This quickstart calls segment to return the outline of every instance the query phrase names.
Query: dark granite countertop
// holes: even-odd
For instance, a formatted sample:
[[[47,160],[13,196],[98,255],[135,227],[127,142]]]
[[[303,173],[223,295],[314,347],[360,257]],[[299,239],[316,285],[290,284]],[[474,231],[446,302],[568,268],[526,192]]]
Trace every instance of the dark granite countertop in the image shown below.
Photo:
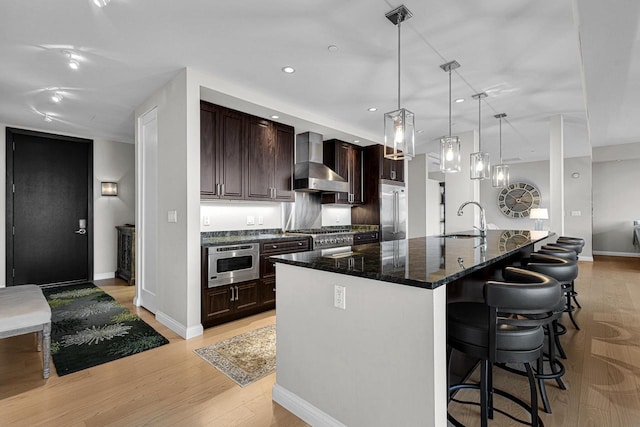
[[[293,235],[286,234],[282,229],[265,229],[261,230],[245,230],[235,231],[201,232],[201,246],[205,247],[239,243],[257,243],[272,240],[280,240],[284,241],[291,240],[298,240],[304,236],[299,234]],[[327,229],[346,230],[357,233],[361,232],[376,231],[380,228],[376,225],[352,225],[350,226],[322,227]]]
[[[322,270],[429,289],[434,289],[505,258],[526,246],[545,239],[553,234],[546,235],[545,232],[531,232],[527,230],[488,230],[484,245],[480,237],[463,237],[455,238],[434,236],[360,245],[274,256],[269,258],[274,261],[314,269]]]

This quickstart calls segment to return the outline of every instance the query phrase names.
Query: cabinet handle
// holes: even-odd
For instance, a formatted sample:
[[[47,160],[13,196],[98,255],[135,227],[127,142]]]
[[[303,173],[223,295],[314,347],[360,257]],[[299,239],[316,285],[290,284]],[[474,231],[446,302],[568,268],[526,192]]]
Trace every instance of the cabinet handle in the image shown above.
[[[219,196],[220,194],[220,184],[216,184],[216,189],[215,194]]]
[[[276,249],[279,247],[276,245],[272,245],[272,249]]]
[[[301,246],[303,245],[303,242],[298,242],[298,245]]]
[[[238,301],[239,297],[239,293],[238,286],[235,286],[235,291],[236,289],[235,295],[236,293],[235,297],[235,301]]]
[[[274,291],[272,292],[276,292],[276,288],[271,289]]]
[[[396,178],[396,172],[395,170],[391,170],[390,172],[390,176],[392,180],[395,180]]]
[[[221,196],[224,196],[225,195],[225,191],[224,187],[225,185],[224,183],[220,185],[221,189]]]
[[[230,287],[231,293],[231,297],[230,301],[232,301],[232,303],[235,299],[234,294],[234,287],[232,286]]]
[[[277,190],[274,186],[273,191],[273,197],[274,199],[277,198]]]

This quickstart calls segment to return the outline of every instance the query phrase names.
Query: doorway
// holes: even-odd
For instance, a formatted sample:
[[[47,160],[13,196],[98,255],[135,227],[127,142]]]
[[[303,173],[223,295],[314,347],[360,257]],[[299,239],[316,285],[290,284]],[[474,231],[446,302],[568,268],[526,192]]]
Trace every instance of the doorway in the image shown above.
[[[6,209],[6,285],[71,283],[87,281],[93,279],[93,140],[76,138],[18,129],[6,128],[6,170],[7,174]]]

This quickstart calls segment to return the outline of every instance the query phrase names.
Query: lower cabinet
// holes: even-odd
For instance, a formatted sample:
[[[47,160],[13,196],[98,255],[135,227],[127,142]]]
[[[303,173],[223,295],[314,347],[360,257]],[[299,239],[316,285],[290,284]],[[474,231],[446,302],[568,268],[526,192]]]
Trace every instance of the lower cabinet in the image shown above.
[[[249,281],[231,285],[228,285],[205,289],[203,293],[203,313],[202,320],[205,327],[211,326],[251,314],[257,310],[259,299],[258,293],[259,287],[259,281]]]
[[[374,243],[379,241],[379,232],[377,231],[370,231],[368,232],[363,232],[355,233],[354,238],[354,245],[364,244],[369,243]]]
[[[310,239],[306,237],[294,240],[269,240],[260,244],[260,278],[240,283],[209,288],[207,287],[208,267],[208,255],[206,247],[202,247],[202,294],[201,315],[202,325],[206,328],[275,308],[276,298],[276,288],[275,267],[273,263],[269,261],[268,257],[273,255],[306,251],[310,250]]]

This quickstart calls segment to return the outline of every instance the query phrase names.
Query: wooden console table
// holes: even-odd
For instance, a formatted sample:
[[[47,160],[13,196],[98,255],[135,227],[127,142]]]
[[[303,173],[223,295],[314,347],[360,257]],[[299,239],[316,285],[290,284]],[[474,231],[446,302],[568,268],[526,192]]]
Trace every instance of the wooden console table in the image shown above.
[[[124,226],[116,226],[117,232],[117,269],[115,273],[116,277],[119,277],[128,282],[129,285],[135,285],[135,227],[126,225]]]

